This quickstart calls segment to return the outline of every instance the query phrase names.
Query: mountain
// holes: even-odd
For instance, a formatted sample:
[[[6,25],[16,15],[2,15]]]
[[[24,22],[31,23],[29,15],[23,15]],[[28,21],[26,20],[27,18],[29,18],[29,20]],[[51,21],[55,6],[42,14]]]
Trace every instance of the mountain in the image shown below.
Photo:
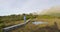
[[[53,7],[49,8],[51,9],[46,9],[39,13],[41,15],[60,15],[60,6],[57,6]]]

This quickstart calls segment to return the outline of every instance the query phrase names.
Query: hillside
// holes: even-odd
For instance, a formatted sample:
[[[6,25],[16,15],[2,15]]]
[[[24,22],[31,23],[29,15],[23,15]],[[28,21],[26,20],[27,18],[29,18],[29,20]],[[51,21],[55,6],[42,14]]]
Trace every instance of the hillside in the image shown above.
[[[44,10],[39,14],[44,15],[60,15],[60,6],[54,6],[56,7],[52,7],[49,9]]]

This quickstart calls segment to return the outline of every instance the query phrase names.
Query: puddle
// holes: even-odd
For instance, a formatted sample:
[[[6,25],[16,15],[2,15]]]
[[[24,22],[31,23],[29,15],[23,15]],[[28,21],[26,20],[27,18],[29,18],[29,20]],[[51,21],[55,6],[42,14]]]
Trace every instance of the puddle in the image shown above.
[[[39,21],[35,21],[31,23],[37,25],[42,24],[48,24],[48,22]]]

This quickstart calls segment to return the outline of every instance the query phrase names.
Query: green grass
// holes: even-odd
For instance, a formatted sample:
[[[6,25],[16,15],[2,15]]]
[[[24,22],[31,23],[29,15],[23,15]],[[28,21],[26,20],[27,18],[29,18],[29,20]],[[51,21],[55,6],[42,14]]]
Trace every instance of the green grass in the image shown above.
[[[44,22],[48,22],[48,25],[42,24],[42,25],[37,25],[37,26],[33,24],[32,24],[32,21],[29,23],[25,27],[22,27],[22,28],[13,31],[13,32],[17,32],[17,31],[24,32],[25,31],[25,32],[31,32],[31,31],[39,31],[39,28],[42,28],[40,29],[40,32],[42,31],[42,32],[44,32],[44,31],[48,31],[48,30],[44,30],[44,28],[43,27],[49,26],[50,27],[54,25],[54,22],[56,22],[57,23],[58,28],[60,29],[60,17],[57,17],[57,16],[51,16],[51,15],[26,15],[27,18],[27,21],[30,17],[31,19],[36,19],[37,21],[44,21]],[[4,27],[8,27],[8,26],[16,25],[17,24],[23,23],[24,21],[23,21],[23,15],[10,15],[10,16],[0,16],[0,28],[1,28],[0,31],[2,28],[4,28]],[[43,29],[41,30],[41,29]],[[49,28],[50,29],[50,28]],[[43,31],[42,30],[43,30]],[[1,32],[2,32],[2,31]]]
[[[22,31],[22,32],[49,32],[49,31],[52,31],[53,32],[54,31],[54,32],[59,32],[60,29],[60,18],[57,17],[55,16],[55,17],[54,16],[46,16],[46,15],[43,15],[43,16],[37,16],[36,19],[35,19],[36,21],[43,21],[43,22],[48,22],[48,24],[42,24],[42,25],[34,25],[34,24],[32,24],[32,21],[26,25],[25,27],[22,27],[22,28],[13,31],[13,32],[17,32],[18,31],[21,32]],[[56,22],[57,23],[57,26],[56,26],[56,24],[54,24]],[[52,28],[53,30],[51,30]],[[41,28],[39,29],[39,28]],[[57,28],[56,27],[57,27]],[[47,29],[46,29],[47,28]]]
[[[18,31],[21,32],[22,31],[22,32],[53,32],[54,31],[54,32],[59,32],[58,25],[54,24],[54,22],[52,22],[52,21],[55,21],[51,19],[40,19],[41,20],[45,22],[46,21],[49,22],[48,24],[40,24],[40,25],[34,25],[34,24],[32,24],[32,21],[26,25],[17,29],[13,30],[12,32],[18,32]],[[38,19],[39,20],[39,19]],[[49,20],[49,21],[48,21]],[[51,21],[51,22],[50,21]],[[57,23],[57,22],[56,23]]]

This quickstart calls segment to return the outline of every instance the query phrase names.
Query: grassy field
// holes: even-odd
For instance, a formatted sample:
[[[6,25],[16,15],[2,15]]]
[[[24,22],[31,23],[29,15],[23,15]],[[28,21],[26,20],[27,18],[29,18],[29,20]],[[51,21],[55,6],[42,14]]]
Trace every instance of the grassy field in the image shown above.
[[[11,26],[22,23],[24,23],[23,17],[25,16],[23,15],[10,15],[6,16],[0,16],[0,32],[2,32],[2,28],[8,27]],[[26,14],[26,19],[27,21],[30,17],[31,19],[35,17],[36,16],[29,14],[31,15]]]
[[[35,25],[31,23],[34,21],[32,21],[26,25],[25,26],[11,32],[60,32],[60,25],[59,27],[60,23],[60,19],[56,18],[51,19],[47,19],[39,18],[40,19],[37,18],[34,20],[39,21],[48,22],[48,24],[43,24]]]
[[[60,32],[60,17],[47,15],[27,15],[27,19],[31,18],[33,20],[31,22],[24,26],[20,28],[16,29],[10,32]],[[25,22],[23,20],[23,16],[18,16],[14,15],[16,16],[8,16],[0,17],[0,30],[5,27],[11,26],[14,25],[19,24]],[[39,21],[48,22],[48,24],[43,24],[39,25],[41,24],[37,25],[32,24],[33,21]],[[2,32],[2,31],[1,30],[1,32]]]

